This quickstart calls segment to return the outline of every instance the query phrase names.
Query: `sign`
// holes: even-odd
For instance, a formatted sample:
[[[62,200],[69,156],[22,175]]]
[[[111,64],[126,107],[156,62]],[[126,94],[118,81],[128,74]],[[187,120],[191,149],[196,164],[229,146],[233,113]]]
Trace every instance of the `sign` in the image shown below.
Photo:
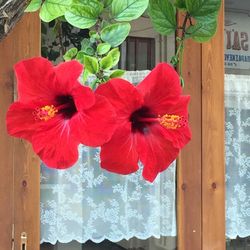
[[[250,69],[250,50],[249,46],[250,46],[249,42],[250,34],[250,18],[247,14],[243,13],[230,12],[226,12],[225,19],[225,58],[224,56],[225,62],[225,68],[230,69]]]

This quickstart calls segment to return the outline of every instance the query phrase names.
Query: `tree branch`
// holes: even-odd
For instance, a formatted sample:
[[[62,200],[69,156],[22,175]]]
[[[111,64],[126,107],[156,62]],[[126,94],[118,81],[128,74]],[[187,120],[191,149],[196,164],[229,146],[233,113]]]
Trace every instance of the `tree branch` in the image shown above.
[[[8,34],[20,19],[24,13],[25,8],[26,8],[30,1],[14,0],[0,0],[0,41]]]

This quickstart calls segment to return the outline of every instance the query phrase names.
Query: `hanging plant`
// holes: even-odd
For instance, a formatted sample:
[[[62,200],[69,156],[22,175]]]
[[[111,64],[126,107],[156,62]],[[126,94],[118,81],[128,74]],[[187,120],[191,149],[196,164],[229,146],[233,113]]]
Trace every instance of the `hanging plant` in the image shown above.
[[[185,40],[190,38],[199,42],[207,41],[214,35],[217,25],[217,17],[220,4],[220,0],[177,0],[173,3],[169,0],[105,0],[101,1],[91,0],[32,0],[27,11],[36,11],[40,9],[40,16],[43,21],[48,22],[56,20],[59,27],[64,21],[80,29],[89,29],[89,38],[84,38],[81,43],[81,48],[71,48],[64,53],[63,57],[66,62],[54,67],[47,59],[35,58],[19,62],[15,67],[17,79],[19,99],[10,108],[7,114],[7,124],[8,132],[14,136],[26,139],[32,143],[34,150],[47,165],[54,168],[67,168],[73,165],[78,157],[77,147],[80,143],[90,146],[101,146],[101,167],[109,171],[121,174],[129,174],[137,171],[139,160],[144,164],[143,177],[151,182],[177,158],[179,151],[191,140],[191,133],[188,122],[188,105],[190,97],[181,95],[183,83],[182,73],[182,58]],[[120,78],[126,71],[118,69],[113,69],[118,63],[120,59],[119,47],[129,34],[131,26],[129,22],[139,17],[146,11],[147,6],[154,28],[163,35],[168,35],[177,31],[177,39],[178,45],[175,56],[171,59],[172,67],[166,63],[159,64],[136,88],[130,83]],[[182,12],[184,16],[183,25],[179,28],[176,21],[176,11]],[[173,68],[178,65],[180,69],[180,76]],[[78,83],[80,74],[82,84]]]

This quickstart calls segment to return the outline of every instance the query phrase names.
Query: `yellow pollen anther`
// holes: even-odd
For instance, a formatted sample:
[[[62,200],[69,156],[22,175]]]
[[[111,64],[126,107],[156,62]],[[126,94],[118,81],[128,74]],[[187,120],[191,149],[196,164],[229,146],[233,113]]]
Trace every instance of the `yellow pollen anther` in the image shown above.
[[[177,115],[172,115],[166,114],[161,117],[160,118],[160,124],[166,128],[169,129],[175,129],[180,128],[186,126],[187,126],[187,119],[186,121],[185,117]]]
[[[36,109],[36,111],[34,113],[36,119],[39,119],[43,121],[47,121],[54,117],[58,111],[58,109],[56,109],[54,105],[47,105],[45,106],[44,106],[40,108]]]

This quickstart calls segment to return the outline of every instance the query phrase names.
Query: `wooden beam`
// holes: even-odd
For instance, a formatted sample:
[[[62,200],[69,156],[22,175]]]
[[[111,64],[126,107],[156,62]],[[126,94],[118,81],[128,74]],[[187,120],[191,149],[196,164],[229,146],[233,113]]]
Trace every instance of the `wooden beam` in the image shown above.
[[[23,231],[28,233],[28,249],[39,250],[39,230],[40,226],[39,203],[40,199],[39,194],[39,161],[34,155],[29,144],[19,139],[14,139],[7,135],[5,124],[5,116],[9,105],[13,102],[14,94],[14,82],[13,65],[20,60],[31,57],[40,55],[40,21],[37,14],[26,14],[20,22],[16,26],[11,34],[0,43],[0,98],[1,102],[0,117],[0,142],[0,148],[1,170],[0,181],[1,185],[0,194],[1,199],[4,205],[0,207],[1,234],[0,235],[0,250],[11,249],[12,239],[12,225],[14,225],[14,236],[15,249],[20,249],[20,238]]]
[[[226,245],[225,232],[225,168],[224,139],[225,123],[224,119],[225,115],[224,108],[224,9],[222,5],[219,17],[218,29],[215,37],[208,43],[202,44],[202,130],[202,223],[203,227],[202,234],[202,242],[203,250],[224,250]]]
[[[185,42],[184,67],[183,75],[185,80],[185,87],[184,92],[191,95],[190,111],[190,122],[192,130],[192,140],[182,152],[180,158],[178,166],[177,194],[178,228],[178,250],[221,250],[225,249],[225,185],[224,181],[225,177],[224,164],[224,56],[224,49],[223,45],[224,41],[224,8],[222,7],[220,12],[218,28],[217,34],[211,41],[204,44],[198,44],[189,40]],[[181,15],[179,21],[181,24]]]
[[[201,250],[201,234],[202,236],[201,213],[201,172],[202,168],[201,163],[201,158],[202,148],[201,146],[202,140],[201,136],[202,132],[201,119],[202,121],[201,97],[201,71],[202,67],[201,62],[201,45],[190,40],[185,42],[185,51],[183,65],[183,74],[185,81],[184,93],[190,95],[191,99],[189,109],[189,120],[192,131],[192,139],[188,145],[183,149],[179,158],[177,172],[177,207],[178,229],[178,250]]]
[[[13,139],[7,135],[5,124],[5,120],[6,112],[10,103],[12,102],[13,98],[13,83],[12,64],[11,56],[6,56],[6,46],[0,43],[0,107],[1,105],[0,112],[0,166],[1,173],[0,178],[0,195],[1,199],[0,214],[0,220],[1,222],[0,227],[1,231],[0,236],[0,250],[11,249],[12,222],[13,216],[13,154]],[[9,48],[9,55],[13,48]]]

